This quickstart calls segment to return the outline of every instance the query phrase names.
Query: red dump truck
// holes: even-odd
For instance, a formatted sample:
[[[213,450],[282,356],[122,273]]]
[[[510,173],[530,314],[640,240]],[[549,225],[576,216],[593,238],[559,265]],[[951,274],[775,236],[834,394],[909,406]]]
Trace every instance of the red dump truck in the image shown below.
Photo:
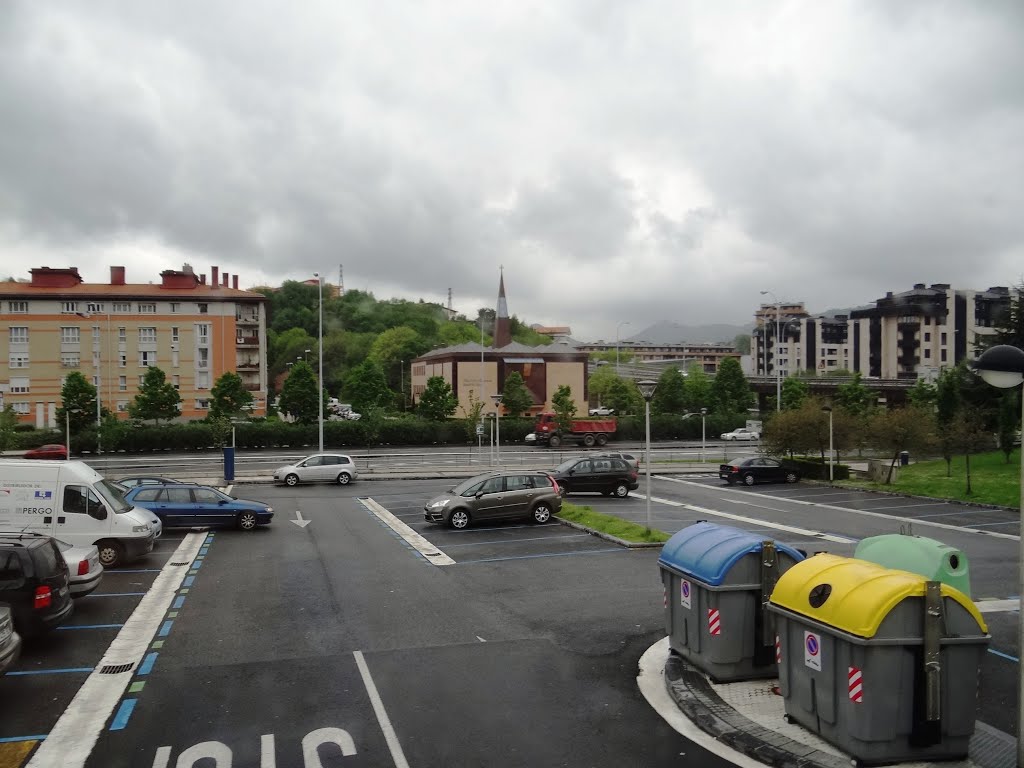
[[[526,437],[526,442],[533,442],[539,446],[549,446],[555,449],[565,443],[581,444],[588,447],[605,445],[616,430],[616,418],[582,418],[572,420],[569,433],[558,430],[555,414],[551,412],[545,412],[538,415],[533,432]]]

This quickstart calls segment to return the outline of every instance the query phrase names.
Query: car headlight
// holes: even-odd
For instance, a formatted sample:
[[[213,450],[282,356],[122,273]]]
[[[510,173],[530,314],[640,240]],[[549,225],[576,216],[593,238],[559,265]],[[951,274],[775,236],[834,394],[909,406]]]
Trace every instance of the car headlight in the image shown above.
[[[442,509],[449,503],[450,499],[442,499],[430,503],[429,506],[430,509]]]
[[[273,508],[269,506],[268,506],[265,511],[268,513],[272,513],[273,512]]]
[[[147,532],[151,529],[147,523],[146,525],[136,526],[132,526],[132,531],[136,533],[142,533]]]

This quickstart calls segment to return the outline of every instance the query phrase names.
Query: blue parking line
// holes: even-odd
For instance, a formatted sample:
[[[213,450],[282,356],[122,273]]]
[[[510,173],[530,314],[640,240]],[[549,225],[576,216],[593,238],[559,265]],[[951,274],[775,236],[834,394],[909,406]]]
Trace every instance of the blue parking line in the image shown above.
[[[10,677],[19,676],[57,674],[86,673],[91,673],[94,668],[90,667],[86,668],[62,668],[34,670],[10,671],[5,674]]]
[[[1019,663],[1019,658],[990,648],[989,647],[988,652],[999,657],[1010,661],[1015,663]]]
[[[184,579],[183,586],[186,587],[191,587],[194,582],[195,578],[194,576],[188,576]]]
[[[158,637],[166,637],[170,632],[173,625],[173,620],[165,621],[158,633]]]
[[[146,594],[146,592],[127,592],[123,593],[91,593],[84,597],[114,597],[137,596],[141,596]]]
[[[34,735],[10,737],[0,737],[0,743],[13,743],[29,741],[41,741],[46,739],[48,734],[41,735]]]
[[[155,664],[159,654],[157,652],[153,652],[146,655],[143,661],[140,665],[137,671],[137,675],[145,675],[151,672]]]
[[[115,623],[113,624],[78,625],[65,625],[55,628],[58,630],[69,630],[92,629],[102,629],[121,628],[125,625],[122,623]]]
[[[121,704],[110,727],[111,731],[121,730],[125,728],[138,700],[136,699],[124,699]]]
[[[602,549],[582,551],[566,552],[517,556],[502,557],[473,560],[461,560],[457,562],[457,565],[515,560],[565,556],[597,554],[603,553],[624,552],[629,551],[624,548],[615,548],[613,549]]]
[[[172,609],[176,610],[180,609],[183,605],[185,601],[185,596],[178,596],[172,605]]]
[[[202,567],[202,561],[197,559],[197,560],[193,562],[192,566],[192,569],[197,570]]]

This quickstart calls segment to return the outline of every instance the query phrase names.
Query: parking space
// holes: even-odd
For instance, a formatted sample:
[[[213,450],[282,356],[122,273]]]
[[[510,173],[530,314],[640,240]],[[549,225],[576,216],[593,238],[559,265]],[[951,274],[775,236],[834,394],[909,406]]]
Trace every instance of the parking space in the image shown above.
[[[371,498],[410,528],[455,561],[455,566],[535,558],[617,553],[626,550],[605,540],[555,522],[540,525],[527,521],[502,521],[471,526],[462,530],[453,530],[442,525],[424,521],[424,502],[451,487],[452,481],[421,481],[416,489],[408,492],[372,493]],[[570,496],[571,501],[586,503],[591,501],[620,502],[629,500],[608,499],[599,495]]]
[[[153,552],[141,559],[118,568],[106,570],[99,586],[90,595],[74,600],[74,614],[60,627],[40,637],[24,641],[20,660],[0,680],[0,766],[19,765],[14,757],[31,750],[34,744],[44,738],[100,661],[112,641],[136,608],[184,537],[184,532],[168,531],[156,542]]]

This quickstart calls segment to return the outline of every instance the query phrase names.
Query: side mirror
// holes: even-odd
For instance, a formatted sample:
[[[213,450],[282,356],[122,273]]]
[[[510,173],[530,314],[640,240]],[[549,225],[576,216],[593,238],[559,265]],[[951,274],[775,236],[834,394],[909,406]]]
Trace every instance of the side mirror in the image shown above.
[[[483,491],[479,491],[474,495],[477,500],[481,499],[484,494],[484,492]]]
[[[224,505],[228,503],[228,501],[224,499],[219,499],[218,501],[218,505]]]

